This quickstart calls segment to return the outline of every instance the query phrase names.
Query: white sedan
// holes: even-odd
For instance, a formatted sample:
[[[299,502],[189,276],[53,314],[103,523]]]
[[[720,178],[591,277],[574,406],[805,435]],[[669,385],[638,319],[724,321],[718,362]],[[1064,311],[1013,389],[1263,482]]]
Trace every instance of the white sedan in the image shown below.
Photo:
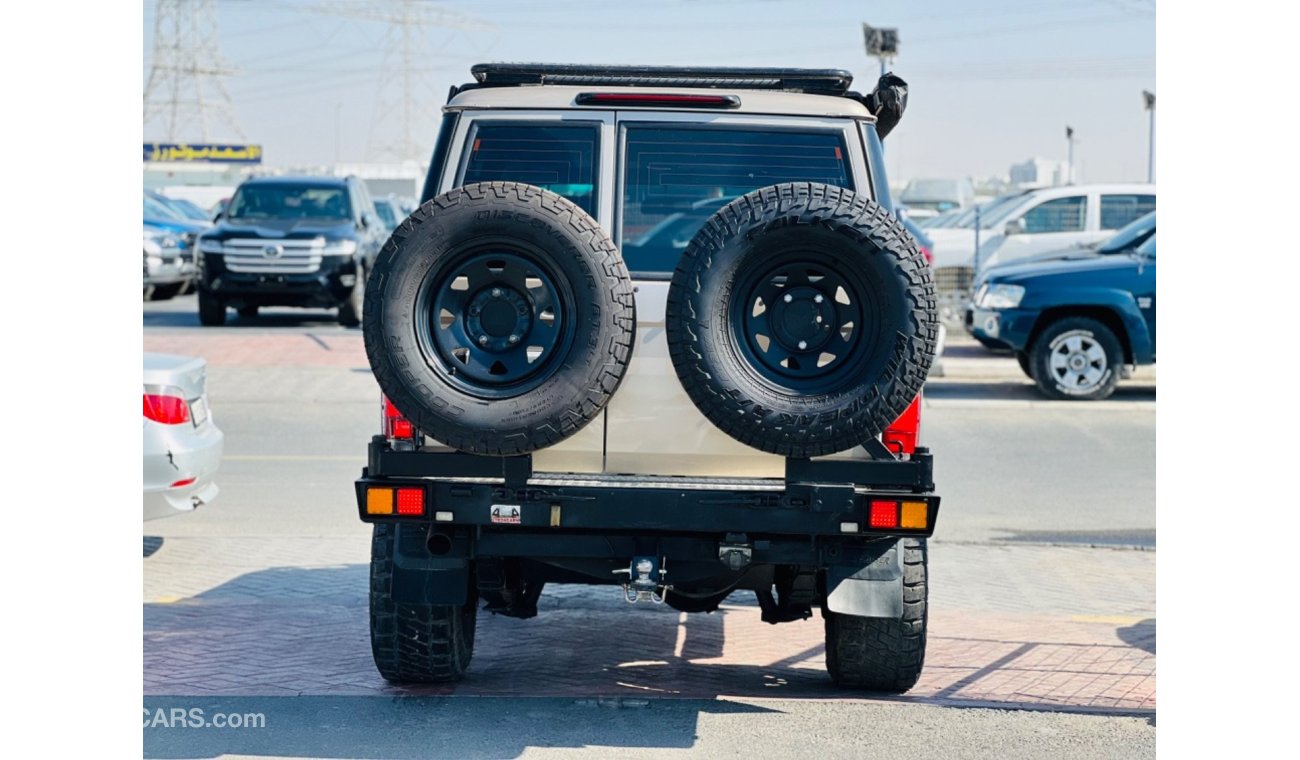
[[[224,436],[211,420],[206,391],[206,361],[200,358],[146,353],[144,357],[143,443],[144,519],[149,520],[190,511],[213,500],[218,492],[213,476],[221,460]]]

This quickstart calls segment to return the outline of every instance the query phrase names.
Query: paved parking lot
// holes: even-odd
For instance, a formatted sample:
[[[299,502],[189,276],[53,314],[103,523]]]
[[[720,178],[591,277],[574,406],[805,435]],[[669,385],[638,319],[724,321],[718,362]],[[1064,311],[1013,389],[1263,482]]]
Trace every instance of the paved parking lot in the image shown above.
[[[777,626],[763,624],[751,594],[737,592],[717,614],[688,616],[665,607],[625,604],[616,589],[548,585],[536,619],[523,621],[481,614],[469,678],[455,686],[400,690],[381,682],[370,659],[366,614],[368,529],[357,521],[349,483],[361,469],[365,440],[377,423],[376,389],[369,375],[359,332],[331,325],[327,316],[289,311],[202,331],[180,300],[146,307],[145,350],[201,355],[209,359],[212,413],[228,435],[219,500],[197,513],[144,525],[144,692],[148,700],[305,697],[450,697],[562,699],[570,703],[635,707],[665,700],[791,700],[802,709],[825,703],[1018,708],[1106,716],[1151,716],[1155,708],[1154,385],[1132,384],[1105,407],[1040,401],[1026,384],[1007,376],[967,380],[937,379],[929,393],[925,435],[936,450],[936,477],[945,500],[931,554],[930,641],[922,682],[906,696],[884,701],[833,689],[824,671],[821,618]]]

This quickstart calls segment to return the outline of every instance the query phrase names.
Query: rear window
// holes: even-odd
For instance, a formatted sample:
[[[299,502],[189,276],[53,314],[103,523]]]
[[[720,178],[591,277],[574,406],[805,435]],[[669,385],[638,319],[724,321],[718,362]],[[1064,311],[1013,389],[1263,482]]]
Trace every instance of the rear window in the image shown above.
[[[1156,199],[1154,195],[1108,195],[1101,196],[1100,213],[1100,225],[1102,229],[1119,229],[1155,210],[1156,206]]]
[[[621,250],[629,270],[635,274],[658,276],[670,275],[690,240],[712,214],[735,198],[762,187],[783,182],[806,181],[823,183],[852,189],[846,150],[841,133],[648,126],[626,127],[625,171],[621,227]]]
[[[535,122],[525,125],[476,125],[470,139],[470,149],[461,181],[461,185],[489,181],[512,181],[538,186],[565,197],[593,216],[596,212],[596,160],[599,131],[597,125],[544,125]]]

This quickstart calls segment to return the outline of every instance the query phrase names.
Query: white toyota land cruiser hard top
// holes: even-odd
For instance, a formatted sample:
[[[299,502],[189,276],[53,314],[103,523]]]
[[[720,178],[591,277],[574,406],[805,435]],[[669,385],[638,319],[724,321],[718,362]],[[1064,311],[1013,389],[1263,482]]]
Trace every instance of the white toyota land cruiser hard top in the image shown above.
[[[457,680],[470,664],[478,609],[529,619],[546,582],[612,584],[630,602],[662,603],[687,612],[711,613],[733,591],[754,591],[768,623],[807,619],[817,607],[825,621],[827,669],[841,686],[901,693],[916,684],[924,661],[927,594],[926,547],[938,514],[930,453],[917,445],[919,394],[933,359],[938,330],[932,274],[916,243],[892,214],[880,140],[900,120],[907,84],[890,73],[866,96],[852,91],[847,71],[485,64],[473,67],[474,82],[451,90],[420,207],[395,230],[367,276],[363,324],[367,353],[383,395],[383,434],[374,438],[356,491],[361,519],[372,524],[371,615],[372,652],[382,677],[397,684]]]

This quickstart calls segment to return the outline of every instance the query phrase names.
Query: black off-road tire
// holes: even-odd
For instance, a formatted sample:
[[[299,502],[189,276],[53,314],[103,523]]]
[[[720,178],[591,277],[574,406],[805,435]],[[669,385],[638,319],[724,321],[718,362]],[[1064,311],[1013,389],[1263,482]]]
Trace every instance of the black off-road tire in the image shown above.
[[[199,317],[200,323],[204,326],[220,326],[226,323],[226,304],[212,293],[200,288],[197,295]]]
[[[259,310],[259,306],[255,305],[250,305],[248,306],[240,307],[237,311],[238,316],[245,318],[254,318],[258,316]]]
[[[356,327],[361,325],[364,311],[365,279],[364,269],[358,264],[356,280],[347,300],[338,307],[338,321],[341,326],[348,327]]]
[[[373,658],[381,675],[386,681],[397,684],[441,683],[458,681],[463,677],[472,659],[477,613],[477,596],[471,576],[466,603],[461,606],[406,604],[394,602],[391,588],[397,529],[394,524],[374,524],[370,576],[370,628]]]
[[[154,301],[162,301],[169,300],[180,294],[184,286],[184,283],[171,283],[173,284],[159,285],[154,287],[150,296],[149,300]]]
[[[566,198],[533,186],[509,182],[489,182],[454,189],[423,204],[395,230],[375,262],[367,283],[363,329],[367,353],[378,384],[395,406],[425,434],[455,449],[483,455],[519,455],[541,449],[567,438],[597,417],[618,387],[630,362],[635,334],[635,314],[631,281],[617,248],[595,220]],[[442,310],[420,306],[450,294],[459,267],[494,256],[499,250],[535,280],[544,274],[549,302],[555,304],[553,342],[536,370],[526,367],[522,379],[495,387],[458,369],[439,342],[451,340],[438,329],[470,334],[472,324],[464,314],[451,315],[452,328],[444,327]],[[512,306],[525,311],[541,302],[514,290]],[[470,276],[464,300],[469,302],[495,287],[479,287]],[[541,321],[533,320],[522,343],[540,340]],[[484,282],[493,283],[491,261],[481,267]],[[461,348],[468,355],[478,356],[477,349]]]
[[[897,219],[872,200],[842,188],[812,183],[791,183],[762,188],[733,201],[708,220],[684,252],[670,285],[666,318],[667,339],[676,374],[693,402],[716,426],[739,441],[760,450],[789,457],[813,457],[850,449],[878,435],[906,409],[921,389],[934,360],[939,327],[932,271],[914,240]],[[813,375],[786,379],[762,337],[754,334],[748,316],[771,312],[772,330],[789,330],[779,303],[760,312],[754,294],[765,288],[772,294],[797,288],[801,299],[794,306],[819,310],[813,341],[825,341],[826,354],[787,339],[777,349],[800,363],[793,370]],[[834,280],[855,291],[847,300],[860,316],[841,343],[834,342],[843,331],[819,332],[844,319]],[[833,346],[836,353],[822,376],[821,362]],[[811,292],[817,292],[817,306],[808,305]],[[780,274],[788,261],[790,277]]]
[[[1016,355],[1017,362],[1022,371],[1029,379],[1034,380],[1031,357],[1027,352],[1018,352]]]
[[[902,538],[904,557],[904,611],[901,619],[866,618],[831,612],[824,609],[826,666],[833,681],[840,687],[890,693],[903,693],[912,688],[919,679],[924,663],[926,645],[927,605],[927,539]]]
[[[1030,352],[1030,366],[1033,378],[1039,390],[1049,398],[1063,400],[1102,400],[1113,394],[1121,375],[1124,358],[1123,347],[1113,331],[1099,320],[1085,317],[1066,317],[1047,325],[1035,340]],[[1078,337],[1086,350],[1091,351],[1094,345],[1100,353],[1092,352],[1104,368],[1099,380],[1082,385],[1069,382],[1082,375],[1067,370],[1064,374],[1053,366],[1053,354],[1069,348],[1060,341],[1067,341],[1072,337]]]

